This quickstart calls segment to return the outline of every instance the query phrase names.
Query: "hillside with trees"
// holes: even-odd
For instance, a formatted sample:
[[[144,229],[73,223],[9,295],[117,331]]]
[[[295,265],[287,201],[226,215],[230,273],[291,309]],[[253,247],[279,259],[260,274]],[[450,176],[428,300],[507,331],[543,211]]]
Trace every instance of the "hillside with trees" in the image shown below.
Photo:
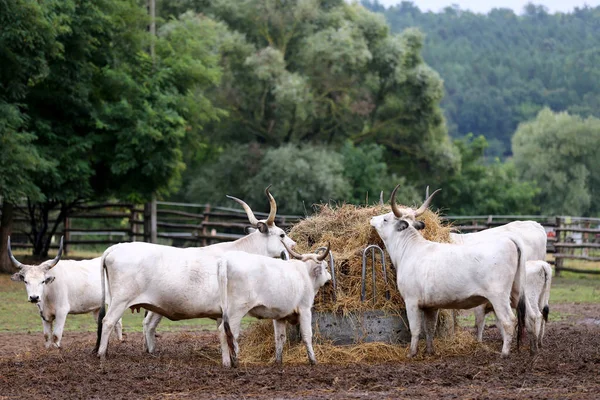
[[[494,9],[487,14],[479,14],[449,6],[439,13],[423,12],[412,2],[404,2],[386,9],[375,0],[362,2],[367,8],[384,14],[393,32],[401,32],[405,29],[416,27],[424,33],[423,59],[443,78],[446,95],[441,104],[447,119],[450,135],[460,137],[469,133],[484,135],[491,145],[491,155],[508,156],[511,150],[510,140],[519,123],[532,119],[545,107],[558,111],[564,111],[584,117],[593,116],[600,117],[600,7],[575,9],[572,13],[550,13],[542,6],[528,4],[519,15],[509,9]]]

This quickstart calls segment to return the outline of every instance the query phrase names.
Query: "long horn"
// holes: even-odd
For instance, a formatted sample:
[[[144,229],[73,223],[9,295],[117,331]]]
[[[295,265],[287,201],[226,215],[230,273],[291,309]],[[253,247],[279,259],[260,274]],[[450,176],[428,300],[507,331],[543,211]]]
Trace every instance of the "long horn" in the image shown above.
[[[274,197],[270,194],[269,189],[271,186],[270,184],[265,190],[265,194],[266,194],[269,200],[270,204],[270,212],[268,217],[266,221],[267,226],[272,226],[274,222],[277,210],[277,206]]]
[[[64,236],[61,236],[61,238],[58,253],[56,257],[50,262],[48,267],[46,268],[48,269],[52,269],[60,260],[62,255],[63,249]]]
[[[383,195],[383,191],[380,192],[379,205],[383,206],[384,204]]]
[[[21,269],[23,265],[14,257],[12,252],[11,249],[11,243],[10,236],[8,236],[7,244],[8,254],[12,262],[15,267]]]
[[[421,206],[420,208],[416,210],[415,215],[416,216],[418,217],[419,216],[425,212],[429,206],[434,195],[440,191],[442,190],[440,189],[438,189],[432,193],[425,201]]]
[[[318,259],[316,260],[320,261],[324,260],[326,258],[330,251],[330,242],[328,242],[327,247],[324,253],[316,258]]]
[[[391,194],[390,201],[393,213],[397,218],[401,218],[402,217],[402,213],[399,209],[395,201],[395,199],[396,193],[401,184],[398,184],[394,189]]]
[[[426,199],[429,197],[429,184],[426,188],[425,200]]]
[[[297,259],[302,259],[304,255],[297,253],[286,245],[285,242],[282,241],[282,245],[283,244],[285,248],[291,256]]]
[[[232,196],[227,195],[225,196],[239,203],[244,209],[247,214],[250,224],[255,227],[257,226],[259,221],[258,220],[249,206],[243,201],[237,198]]]

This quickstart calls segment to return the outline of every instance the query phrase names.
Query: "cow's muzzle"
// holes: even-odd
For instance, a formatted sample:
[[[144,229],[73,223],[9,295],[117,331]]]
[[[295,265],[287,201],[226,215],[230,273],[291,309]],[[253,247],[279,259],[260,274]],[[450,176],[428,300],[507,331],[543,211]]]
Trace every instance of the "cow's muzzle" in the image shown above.
[[[29,299],[30,302],[36,304],[39,302],[39,296],[30,296]]]

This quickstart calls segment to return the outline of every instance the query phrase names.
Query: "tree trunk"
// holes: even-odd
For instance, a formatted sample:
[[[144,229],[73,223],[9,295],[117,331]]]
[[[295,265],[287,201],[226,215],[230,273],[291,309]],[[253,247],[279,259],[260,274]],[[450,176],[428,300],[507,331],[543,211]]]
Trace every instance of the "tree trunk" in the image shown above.
[[[7,244],[7,238],[12,232],[12,228],[14,205],[11,203],[5,200],[2,206],[2,212],[0,224],[0,273],[12,273],[16,271],[12,264],[8,255]]]

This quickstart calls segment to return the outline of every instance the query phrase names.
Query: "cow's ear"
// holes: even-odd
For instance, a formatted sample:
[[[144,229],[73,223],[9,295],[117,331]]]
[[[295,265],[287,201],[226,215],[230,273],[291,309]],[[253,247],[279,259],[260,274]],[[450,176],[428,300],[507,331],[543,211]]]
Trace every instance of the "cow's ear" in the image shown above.
[[[316,279],[317,278],[322,274],[322,264],[323,263],[319,262],[312,268],[311,273],[311,277]]]
[[[425,228],[426,226],[424,222],[422,221],[416,221],[413,225],[414,228],[418,230],[421,230]]]
[[[15,282],[24,281],[24,276],[19,272],[17,272],[12,275],[10,279]]]
[[[404,230],[409,226],[407,222],[403,220],[400,220],[396,222],[396,230],[399,231],[399,232]]]
[[[55,279],[55,277],[53,276],[48,276],[44,281],[45,284],[49,284],[52,283]]]
[[[267,234],[269,229],[268,228],[267,224],[263,222],[258,222],[257,227],[260,233]]]

